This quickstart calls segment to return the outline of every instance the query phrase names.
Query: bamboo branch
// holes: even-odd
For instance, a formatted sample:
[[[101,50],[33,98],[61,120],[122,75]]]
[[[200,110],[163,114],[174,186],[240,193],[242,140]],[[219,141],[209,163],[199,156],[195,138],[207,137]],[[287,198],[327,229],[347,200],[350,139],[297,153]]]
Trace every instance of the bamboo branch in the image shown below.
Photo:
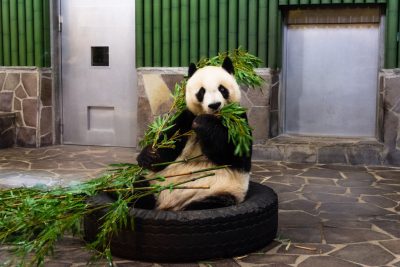
[[[177,161],[173,161],[165,162],[161,163],[151,164],[151,166],[155,167],[168,165],[180,163],[187,163],[203,156],[203,154],[196,156],[186,159],[186,158],[182,160]]]

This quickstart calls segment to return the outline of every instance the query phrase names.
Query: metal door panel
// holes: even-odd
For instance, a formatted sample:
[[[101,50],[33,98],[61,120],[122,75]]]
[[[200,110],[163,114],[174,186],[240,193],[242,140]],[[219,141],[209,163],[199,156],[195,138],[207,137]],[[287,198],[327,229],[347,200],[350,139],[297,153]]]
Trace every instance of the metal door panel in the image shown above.
[[[329,136],[370,137],[375,136],[379,44],[379,24],[357,25],[346,24],[348,25],[316,25],[288,26],[286,34],[285,101],[285,132],[291,134]]]
[[[136,80],[135,57],[135,6],[133,0],[61,0],[61,11],[63,19],[62,32],[62,76],[63,98],[63,139],[65,144],[127,146],[132,147],[136,145]],[[92,47],[108,47],[109,66],[92,66]]]

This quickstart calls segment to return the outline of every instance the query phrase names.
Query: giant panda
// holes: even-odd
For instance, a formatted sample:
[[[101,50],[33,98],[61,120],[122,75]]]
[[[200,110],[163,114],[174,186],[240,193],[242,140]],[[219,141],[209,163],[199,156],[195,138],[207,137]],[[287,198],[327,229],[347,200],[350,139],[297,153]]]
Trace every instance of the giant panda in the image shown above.
[[[235,147],[228,139],[228,129],[222,125],[221,119],[214,115],[225,105],[232,102],[240,102],[241,94],[239,86],[234,77],[234,67],[230,58],[226,56],[221,67],[209,66],[197,69],[195,64],[190,63],[185,95],[187,108],[176,118],[174,126],[166,133],[169,138],[178,130],[182,133],[193,130],[193,135],[183,137],[175,143],[175,148],[161,148],[154,150],[151,145],[144,148],[137,157],[138,165],[151,171],[146,177],[152,177],[156,175],[167,176],[190,172],[220,165],[229,165],[228,168],[212,171],[216,175],[197,180],[184,185],[194,187],[209,187],[209,189],[175,189],[171,191],[167,190],[162,191],[156,198],[155,208],[163,210],[188,210],[209,209],[229,206],[242,202],[245,198],[248,189],[251,164],[251,150],[248,156],[238,156],[234,154]],[[177,176],[158,183],[163,185],[185,181],[200,175],[198,174]],[[152,166],[152,164],[188,159],[200,155],[204,155],[193,161],[165,166]]]

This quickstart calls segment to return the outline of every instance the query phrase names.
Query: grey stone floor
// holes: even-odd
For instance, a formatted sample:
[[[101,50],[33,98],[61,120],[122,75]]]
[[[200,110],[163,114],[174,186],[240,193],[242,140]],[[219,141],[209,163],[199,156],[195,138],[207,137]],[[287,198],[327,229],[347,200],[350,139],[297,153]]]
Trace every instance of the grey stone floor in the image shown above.
[[[280,239],[290,239],[292,243],[288,248],[282,242],[276,242],[258,252],[232,259],[216,260],[198,263],[178,264],[165,264],[134,262],[119,259],[115,260],[117,266],[266,266],[282,267],[287,266],[311,267],[400,266],[400,168],[361,166],[350,166],[303,164],[255,161],[252,168],[252,179],[275,189],[279,196],[279,229]],[[56,146],[37,149],[25,149],[21,148],[0,150],[0,186],[4,187],[42,183],[50,185],[67,183],[94,178],[105,169],[108,163],[117,162],[134,162],[134,149],[74,146]],[[83,248],[83,242],[73,238],[65,238],[56,249],[54,257],[47,260],[45,266],[84,266],[90,256]],[[5,248],[0,248],[0,263],[6,261],[10,256]]]

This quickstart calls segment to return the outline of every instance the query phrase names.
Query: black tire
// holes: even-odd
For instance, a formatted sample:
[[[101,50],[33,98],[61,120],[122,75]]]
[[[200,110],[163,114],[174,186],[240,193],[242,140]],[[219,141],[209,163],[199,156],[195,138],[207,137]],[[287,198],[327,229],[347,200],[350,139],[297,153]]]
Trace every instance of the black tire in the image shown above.
[[[278,219],[278,203],[276,193],[269,187],[251,182],[246,200],[238,205],[224,208],[192,211],[169,211],[132,209],[131,214],[135,219],[135,230],[125,229],[114,235],[111,241],[111,251],[114,256],[135,260],[158,262],[187,262],[244,255],[264,247],[270,243],[276,236]],[[100,225],[100,219],[107,211],[103,209],[89,215],[84,218],[85,239],[90,242],[94,241]],[[111,197],[105,194],[100,194],[92,199],[92,203],[99,205],[114,201]]]

